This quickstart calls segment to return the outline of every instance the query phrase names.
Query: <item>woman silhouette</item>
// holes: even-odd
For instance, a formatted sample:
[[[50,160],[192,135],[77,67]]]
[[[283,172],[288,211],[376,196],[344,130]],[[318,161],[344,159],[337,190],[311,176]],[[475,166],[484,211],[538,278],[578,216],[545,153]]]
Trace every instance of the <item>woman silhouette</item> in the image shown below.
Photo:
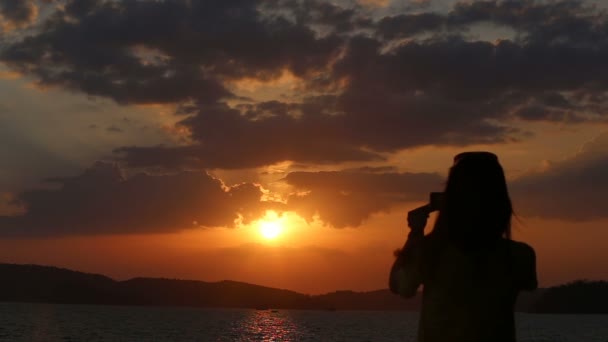
[[[391,291],[405,297],[411,297],[415,295],[419,286],[423,284],[423,294],[418,333],[418,342],[456,342],[461,341],[474,342],[479,341],[488,342],[515,341],[514,306],[517,295],[522,290],[534,290],[537,286],[535,252],[529,245],[510,240],[512,207],[503,170],[496,155],[488,152],[465,152],[456,156],[449,173],[443,201],[433,231],[425,237],[424,230],[430,210],[430,205],[411,211],[408,216],[408,223],[411,230],[404,247],[396,252],[396,259],[391,271],[389,283]]]

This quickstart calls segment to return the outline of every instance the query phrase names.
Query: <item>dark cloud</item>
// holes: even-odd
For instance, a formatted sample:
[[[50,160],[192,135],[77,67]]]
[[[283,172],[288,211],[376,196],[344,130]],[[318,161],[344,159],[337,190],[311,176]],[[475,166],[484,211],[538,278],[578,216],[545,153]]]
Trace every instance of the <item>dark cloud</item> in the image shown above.
[[[37,18],[38,12],[38,8],[33,0],[0,0],[0,14],[3,20],[10,25],[17,27],[21,27],[29,25]]]
[[[606,13],[582,0],[563,0],[561,1],[489,1],[461,2],[456,4],[454,8],[447,17],[447,23],[452,26],[466,25],[477,23],[487,22],[512,28],[521,34],[521,38],[527,43],[545,45],[570,43],[574,46],[581,46],[585,44],[591,44],[606,43],[606,31],[607,27]]]
[[[392,95],[369,89],[365,91],[353,90],[339,96],[327,96],[320,98],[308,98],[304,104],[283,103],[274,101],[241,106],[241,110],[230,108],[224,104],[203,106],[198,113],[178,123],[190,130],[197,145],[178,147],[127,147],[116,150],[122,159],[132,166],[141,167],[159,165],[167,167],[183,166],[213,168],[240,168],[261,166],[285,160],[293,160],[302,163],[331,163],[347,161],[371,161],[385,159],[381,152],[393,152],[399,149],[427,144],[444,145],[464,145],[476,143],[495,143],[508,141],[518,136],[519,132],[513,128],[483,121],[484,116],[495,107],[478,103],[476,107],[471,103],[467,105],[448,99],[442,101],[429,94]],[[378,96],[385,96],[382,103],[377,103]]]
[[[253,184],[241,184],[228,188],[220,181],[203,172],[186,172],[170,175],[156,175],[138,174],[127,179],[116,165],[104,163],[97,163],[81,175],[73,178],[48,180],[59,183],[59,189],[32,190],[22,193],[15,199],[16,203],[25,207],[26,213],[19,216],[8,216],[0,217],[0,236],[9,237],[28,237],[78,235],[121,234],[177,231],[188,228],[207,227],[232,227],[240,214],[245,223],[262,216],[267,208],[278,207],[278,203],[261,202],[262,190]]]
[[[528,174],[514,181],[512,188],[516,209],[521,215],[576,221],[594,220],[608,217],[608,204],[606,200],[608,192],[608,142],[608,134],[604,134],[585,145],[579,153],[573,157],[559,162],[548,164],[545,170]]]
[[[442,29],[445,24],[445,17],[436,13],[421,13],[419,14],[402,14],[395,16],[383,17],[378,23],[377,28],[377,32],[383,39],[408,38],[426,32],[434,32]]]
[[[260,166],[286,160],[302,163],[328,163],[377,160],[399,150],[427,145],[454,146],[503,143],[529,136],[512,127],[513,120],[545,121],[575,123],[598,119],[607,113],[608,61],[608,15],[580,1],[481,1],[457,3],[447,14],[421,10],[376,18],[363,5],[342,6],[329,1],[259,0],[98,1],[68,1],[64,8],[58,7],[34,33],[4,44],[0,59],[16,70],[36,78],[43,85],[60,86],[124,103],[178,103],[177,114],[185,116],[177,125],[192,132],[191,145],[178,147],[125,147],[118,150],[120,159],[132,166],[239,168]],[[298,95],[267,101],[240,98],[231,83],[247,79],[271,82],[287,72],[299,80]],[[508,27],[513,34],[494,41],[474,38],[480,30],[490,30]]]
[[[255,1],[175,1],[69,1],[64,10],[58,9],[45,24],[39,33],[28,37],[5,48],[1,57],[3,61],[19,71],[36,76],[42,85],[57,85],[94,95],[112,98],[120,103],[171,103],[194,99],[204,102],[213,102],[234,95],[223,86],[222,80],[250,76],[266,78],[275,76],[284,69],[289,69],[300,77],[327,63],[340,44],[336,37],[316,38],[311,28],[296,25],[281,17],[264,18],[259,12]]]
[[[362,150],[356,143],[344,140],[348,130],[342,116],[327,117],[320,105],[311,105],[320,111],[306,109],[304,106],[274,102],[259,104],[249,108],[244,115],[252,119],[245,119],[239,110],[233,109],[224,104],[203,107],[200,114],[185,119],[180,123],[192,130],[192,137],[201,144],[179,147],[132,147],[118,149],[117,153],[126,153],[126,160],[130,166],[140,167],[160,164],[166,167],[185,166],[211,168],[233,168],[254,167],[283,160],[296,160],[309,163],[325,163],[354,160],[366,161],[383,159],[379,154]],[[290,110],[306,110],[306,114],[298,118],[290,115]],[[267,116],[258,118],[264,112]]]
[[[264,12],[269,12],[275,14],[280,14],[288,11],[294,19],[297,24],[302,25],[311,26],[325,33],[349,33],[356,29],[371,28],[374,26],[373,19],[359,6],[345,7],[323,0],[309,0],[305,1],[297,0],[265,0],[259,2]]]
[[[294,187],[298,191],[290,196],[287,203],[287,207],[294,210],[300,215],[308,220],[312,220],[317,215],[325,223],[338,228],[359,226],[373,214],[388,211],[398,204],[410,201],[423,201],[427,199],[430,191],[441,191],[443,179],[438,174],[420,173],[385,173],[374,170],[361,169],[327,172],[292,172],[285,177],[284,181]]]
[[[65,7],[65,12],[70,15],[74,17],[79,18],[87,15],[92,12],[98,8],[103,5],[103,0],[75,0],[77,1],[72,0],[67,3]]]

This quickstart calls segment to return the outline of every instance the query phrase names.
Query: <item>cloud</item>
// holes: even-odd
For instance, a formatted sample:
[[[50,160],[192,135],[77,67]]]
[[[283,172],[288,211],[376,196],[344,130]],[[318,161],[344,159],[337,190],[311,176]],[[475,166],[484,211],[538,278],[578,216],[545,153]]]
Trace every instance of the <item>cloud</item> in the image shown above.
[[[385,213],[404,203],[427,200],[430,191],[441,191],[446,180],[436,173],[416,173],[400,172],[388,166],[351,168],[337,171],[300,171],[288,173],[281,181],[290,186],[291,192],[284,203],[262,201],[263,189],[258,185],[246,183],[228,187],[221,181],[204,172],[181,172],[162,175],[138,174],[128,177],[114,164],[99,162],[79,176],[47,180],[60,186],[56,188],[32,190],[10,197],[10,202],[4,201],[3,207],[21,208],[10,216],[0,216],[0,237],[48,237],[61,236],[169,232],[202,227],[233,227],[239,219],[246,223],[262,217],[266,210],[292,211],[310,222],[317,219],[334,228],[359,227],[374,214]],[[584,145],[577,155],[562,161],[548,164],[542,171],[531,172],[509,183],[517,214],[526,217],[537,217],[575,221],[607,218],[605,195],[608,191],[608,183],[605,176],[608,172],[608,134],[604,134]]]
[[[190,146],[126,146],[117,150],[119,159],[132,166],[193,167],[239,169],[266,165],[286,160],[308,164],[380,160],[397,151],[422,146],[464,146],[476,144],[498,144],[527,138],[529,134],[515,128],[514,121],[545,121],[571,124],[604,120],[608,102],[605,90],[608,86],[608,15],[580,1],[479,1],[458,3],[447,13],[433,12],[430,7],[378,16],[356,1],[347,6],[325,1],[268,0],[252,1],[68,1],[65,7],[57,7],[38,30],[22,37],[16,36],[1,49],[0,59],[14,70],[34,78],[42,85],[59,87],[113,99],[122,104],[166,103],[179,105],[176,114],[185,117],[176,124],[178,128],[191,133]],[[246,79],[270,83],[288,73],[299,84],[294,94],[285,94],[280,86],[273,100],[244,99],[232,85]],[[479,34],[500,28],[513,32],[496,40],[480,39]]]
[[[311,221],[316,216],[332,227],[357,227],[375,213],[385,212],[404,202],[426,199],[429,191],[440,190],[443,179],[435,174],[400,173],[392,168],[363,168],[326,172],[292,172],[282,180],[294,190],[285,204],[261,201],[262,188],[249,182],[229,188],[204,172],[185,172],[181,170],[253,168],[288,160],[301,165],[378,162],[401,150],[423,146],[460,146],[503,143],[526,138],[529,134],[514,127],[514,121],[557,122],[571,125],[591,121],[606,122],[608,98],[608,14],[580,1],[488,1],[458,2],[449,12],[432,12],[428,6],[381,16],[367,5],[384,1],[351,2],[348,6],[320,0],[308,1],[284,0],[66,1],[64,6],[48,6],[39,26],[31,25],[38,17],[34,1],[0,1],[0,12],[5,23],[27,30],[4,32],[0,58],[13,72],[33,79],[41,86],[51,86],[110,99],[122,105],[161,104],[176,106],[176,125],[168,128],[185,136],[178,146],[126,146],[116,149],[115,159],[132,168],[160,167],[171,174],[155,175],[143,173],[126,178],[117,166],[100,163],[76,177],[59,180],[56,188],[27,191],[2,201],[2,211],[26,208],[25,214],[0,217],[0,236],[46,236],[164,232],[201,226],[232,226],[238,215],[252,221],[269,208],[292,210]],[[579,155],[513,181],[512,190],[516,207],[522,215],[575,220],[606,218],[604,199],[608,186],[602,176],[608,169],[607,136],[603,136],[586,145]],[[274,100],[246,99],[233,84],[248,81],[277,87]],[[509,33],[495,40],[482,39],[481,29],[490,31],[505,27]],[[279,80],[287,74],[298,87],[289,93]],[[122,126],[97,124],[108,132],[127,133]]]
[[[201,106],[193,112],[194,116],[179,123],[192,130],[194,138],[203,145],[235,151],[232,155],[264,156],[257,159],[231,165],[214,162],[205,148],[179,148],[172,152],[192,160],[200,159],[206,167],[241,167],[261,165],[284,160],[303,162],[338,162],[348,158],[352,160],[370,160],[374,155],[424,145],[465,145],[501,143],[525,138],[526,134],[508,125],[515,118],[533,121],[583,122],[604,112],[606,102],[601,89],[608,79],[608,75],[602,72],[603,56],[608,54],[601,27],[578,25],[584,28],[570,32],[547,20],[541,22],[543,29],[538,29],[531,23],[544,14],[563,18],[563,25],[573,25],[577,22],[598,21],[580,4],[535,5],[529,2],[521,6],[487,2],[483,8],[478,4],[460,5],[446,17],[435,13],[411,14],[382,18],[377,25],[377,31],[383,39],[354,35],[344,41],[342,54],[322,80],[312,82],[310,87],[322,89],[339,80],[345,80],[338,94],[322,97],[308,97],[298,103],[275,101],[242,106],[240,114],[235,107],[219,121],[215,107]],[[443,28],[451,25],[464,32],[471,25],[486,21],[494,21],[498,24],[528,28],[523,40],[469,41],[463,36],[441,35]],[[439,32],[433,39],[416,39],[384,51],[387,39],[401,38],[405,31],[410,37],[427,32]],[[147,163],[154,165],[155,148],[125,149],[127,161],[140,160],[145,154]],[[342,148],[329,156],[327,150],[308,146],[312,141]],[[514,20],[518,10],[528,14],[523,19],[529,26]],[[226,133],[223,139],[211,131],[219,132],[219,126]],[[277,144],[263,142],[272,137]],[[157,154],[165,156],[166,148]],[[343,154],[343,148],[352,152]]]
[[[338,45],[334,37],[315,39],[312,29],[294,24],[282,18],[263,19],[254,1],[177,1],[68,1],[64,10],[59,6],[40,32],[8,46],[2,53],[2,60],[17,70],[36,76],[42,85],[61,86],[93,95],[111,98],[120,103],[172,103],[194,99],[211,103],[234,95],[223,85],[222,80],[240,78],[246,76],[272,77],[285,68],[302,77],[317,66],[326,64]]]
[[[324,104],[311,101],[308,106],[313,108],[276,102],[261,103],[248,109],[244,115],[253,119],[245,119],[239,110],[230,108],[224,104],[205,106],[199,115],[192,116],[179,123],[192,131],[192,137],[200,144],[178,147],[127,147],[119,149],[115,152],[125,155],[122,159],[131,166],[138,167],[156,165],[168,167],[182,166],[210,168],[235,168],[254,167],[284,160],[295,160],[308,163],[326,163],[355,160],[363,161],[382,160],[382,156],[376,153],[365,151],[358,146],[344,140],[344,134],[348,134],[343,118],[336,116],[329,118],[322,112]],[[299,118],[290,115],[290,110],[306,110],[306,114]],[[257,118],[266,112],[267,117]]]
[[[9,30],[16,27],[18,28],[28,26],[36,20],[38,16],[38,8],[33,0],[0,0],[0,10],[1,22],[4,30]]]
[[[339,5],[333,2],[322,0],[310,0],[306,1],[296,0],[264,0],[259,2],[264,13],[282,14],[289,13],[295,20],[298,25],[304,25],[323,32],[324,33],[334,33],[347,34],[355,30],[365,28],[371,28],[373,25],[373,20],[361,6],[355,5],[350,7]],[[372,5],[363,3],[363,5]]]
[[[584,146],[578,154],[566,160],[549,164],[544,170],[528,174],[514,181],[512,188],[513,195],[515,199],[516,210],[525,216],[561,219],[571,221],[582,221],[599,219],[608,217],[608,206],[606,202],[608,190],[608,134],[604,133]]]
[[[77,177],[48,179],[47,182],[58,184],[58,187],[26,191],[12,197],[5,205],[24,209],[9,216],[0,216],[0,237],[43,237],[171,232],[202,227],[233,227],[240,223],[247,224],[263,216],[267,210],[292,211],[311,222],[317,216],[326,224],[333,227],[357,227],[373,214],[388,211],[397,204],[426,198],[429,191],[436,190],[441,186],[441,179],[438,175],[421,173],[398,173],[387,167],[368,167],[329,172],[291,172],[282,180],[294,189],[286,203],[263,201],[263,189],[258,185],[246,183],[228,187],[221,181],[204,172],[183,172],[161,175],[153,175],[141,173],[128,177],[116,164],[98,162]]]
[[[44,189],[28,191],[20,194],[14,199],[15,203],[23,206],[26,211],[23,215],[11,216],[0,216],[0,236],[9,237],[34,237],[80,235],[122,234],[178,231],[183,229],[203,227],[232,227],[240,215],[244,223],[263,215],[266,209],[280,204],[261,201],[262,191],[258,186],[251,184],[240,184],[228,188],[220,181],[203,172],[185,172],[169,175],[158,175],[138,174],[127,178],[116,165],[99,162],[79,176],[71,178],[48,180],[59,184],[58,189]]]
[[[442,29],[442,26],[445,25],[445,17],[436,13],[420,13],[418,14],[402,14],[394,16],[388,16],[383,18],[378,22],[377,29],[377,33],[385,39],[390,39],[412,37],[418,34],[426,32],[433,32]]]
[[[284,181],[295,188],[296,192],[288,198],[287,207],[294,209],[298,214],[308,220],[312,220],[317,215],[324,222],[334,227],[340,228],[349,227],[358,227],[374,213],[387,212],[395,206],[404,202],[426,200],[430,191],[441,191],[443,179],[438,174],[384,172],[384,169],[372,169],[364,168],[359,169],[325,172],[292,172],[285,177]]]
[[[385,7],[389,5],[390,1],[391,0],[358,0],[361,4],[370,6]]]

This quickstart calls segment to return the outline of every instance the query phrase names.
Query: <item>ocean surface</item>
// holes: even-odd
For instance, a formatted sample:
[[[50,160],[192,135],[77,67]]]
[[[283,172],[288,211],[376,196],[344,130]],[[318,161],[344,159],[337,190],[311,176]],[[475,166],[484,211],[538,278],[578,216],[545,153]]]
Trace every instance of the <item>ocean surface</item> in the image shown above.
[[[11,303],[0,303],[0,341],[411,341],[415,341],[418,318],[417,313],[370,311],[309,311],[287,310],[247,310],[110,306],[64,305]],[[608,342],[608,315],[551,315],[517,314],[518,342]]]

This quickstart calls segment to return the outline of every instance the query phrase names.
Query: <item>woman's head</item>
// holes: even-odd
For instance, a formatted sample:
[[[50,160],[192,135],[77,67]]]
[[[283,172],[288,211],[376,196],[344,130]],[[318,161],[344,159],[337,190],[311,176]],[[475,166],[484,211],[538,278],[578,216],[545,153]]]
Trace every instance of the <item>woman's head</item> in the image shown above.
[[[445,190],[445,201],[435,225],[435,232],[447,237],[451,240],[466,245],[478,245],[498,239],[503,236],[509,238],[512,212],[512,207],[507,188],[504,172],[495,154],[488,152],[465,152],[455,156],[453,165],[450,170]]]

